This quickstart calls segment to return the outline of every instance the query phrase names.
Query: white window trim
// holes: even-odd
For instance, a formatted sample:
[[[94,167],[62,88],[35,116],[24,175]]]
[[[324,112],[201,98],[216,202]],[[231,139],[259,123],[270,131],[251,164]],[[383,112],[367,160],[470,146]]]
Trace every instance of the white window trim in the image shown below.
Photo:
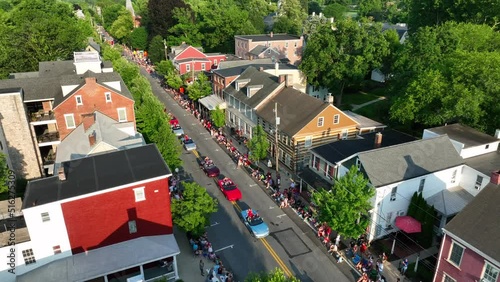
[[[481,279],[484,279],[484,276],[486,272],[486,269],[488,265],[492,267],[493,269],[494,270],[498,272],[499,273],[496,278],[497,282],[500,275],[500,268],[498,268],[493,264],[486,260],[485,259],[485,263],[484,264],[482,273],[480,277],[481,277]],[[483,280],[479,280],[481,281]]]
[[[83,105],[83,100],[81,95],[77,95],[75,96],[76,104],[77,106],[82,105]]]
[[[214,65],[217,65],[217,61],[218,63],[217,59],[214,59]]]
[[[452,265],[458,269],[461,270],[460,267],[461,261],[462,263],[463,256],[467,248],[463,245],[452,239],[451,245],[449,249],[448,254],[446,258],[446,262],[447,261]],[[457,265],[452,261],[450,259],[451,254],[453,249],[453,245],[456,244],[461,247],[463,248],[463,250],[462,254],[460,258],[460,262],[459,265]]]
[[[206,70],[205,63],[202,63],[201,66],[201,70]]]
[[[112,102],[111,93],[112,92],[105,92],[105,97],[106,103],[111,102]],[[108,98],[109,96],[109,100]]]
[[[304,145],[307,149],[308,148],[312,146],[313,139],[313,136],[306,136],[304,140]],[[307,146],[308,140],[308,139],[310,140],[310,144],[308,145]]]
[[[42,222],[50,222],[50,213],[48,212],[42,212],[41,214]],[[46,215],[46,216],[44,215],[45,213]]]
[[[318,117],[317,126],[319,127],[323,127],[324,125],[324,117]]]
[[[390,197],[390,201],[393,202],[397,200],[397,194],[398,186],[394,186],[396,187],[391,188]],[[394,192],[394,198],[393,195],[393,190]]]
[[[74,118],[74,114],[64,114],[65,124],[66,122],[66,128],[69,129],[76,128],[76,123]],[[73,126],[68,126],[68,119],[67,121],[68,116],[69,118],[70,116],[73,121]]]
[[[126,108],[117,108],[118,117],[118,121],[121,122],[126,122],[127,120],[127,115]],[[122,110],[124,111],[125,119],[121,119],[120,116],[120,111]]]
[[[333,118],[333,123],[335,124],[339,124],[340,120],[340,116],[339,114],[335,114]]]
[[[133,189],[135,198],[135,202],[145,201],[146,199],[145,191],[145,187],[138,187]],[[142,197],[138,197],[138,193],[142,192]]]
[[[456,282],[456,279],[455,279],[445,272],[443,272],[442,282],[444,282],[446,277],[450,278],[451,279]]]
[[[189,72],[190,70],[190,64],[186,64],[186,71]]]

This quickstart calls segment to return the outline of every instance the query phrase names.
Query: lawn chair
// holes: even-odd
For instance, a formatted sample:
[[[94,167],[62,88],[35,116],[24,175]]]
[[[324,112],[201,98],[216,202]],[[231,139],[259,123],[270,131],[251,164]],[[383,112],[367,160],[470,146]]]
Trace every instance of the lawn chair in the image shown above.
[[[357,254],[352,258],[352,262],[356,265],[361,261],[361,257]]]

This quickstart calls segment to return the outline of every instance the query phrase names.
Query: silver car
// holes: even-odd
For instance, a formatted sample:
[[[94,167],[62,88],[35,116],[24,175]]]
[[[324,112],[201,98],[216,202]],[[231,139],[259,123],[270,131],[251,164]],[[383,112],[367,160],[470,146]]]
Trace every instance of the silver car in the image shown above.
[[[172,131],[174,132],[175,136],[180,137],[184,135],[184,132],[181,126],[179,125],[176,125],[172,126]]]
[[[183,138],[182,141],[185,149],[188,151],[196,150],[196,145],[194,141],[190,138]]]

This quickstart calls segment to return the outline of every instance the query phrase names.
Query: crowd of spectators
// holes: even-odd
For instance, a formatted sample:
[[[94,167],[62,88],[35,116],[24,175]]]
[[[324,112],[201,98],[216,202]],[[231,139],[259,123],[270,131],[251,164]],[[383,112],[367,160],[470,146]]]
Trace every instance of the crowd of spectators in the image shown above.
[[[196,258],[200,258],[200,267],[201,275],[204,276],[206,270],[208,281],[212,281],[215,276],[220,282],[234,282],[233,274],[227,270],[222,261],[220,257],[216,255],[213,249],[212,245],[208,240],[207,234],[206,233],[201,236],[195,239],[193,238],[189,238],[189,242],[194,255]],[[210,269],[204,269],[204,260],[212,261],[215,265]]]

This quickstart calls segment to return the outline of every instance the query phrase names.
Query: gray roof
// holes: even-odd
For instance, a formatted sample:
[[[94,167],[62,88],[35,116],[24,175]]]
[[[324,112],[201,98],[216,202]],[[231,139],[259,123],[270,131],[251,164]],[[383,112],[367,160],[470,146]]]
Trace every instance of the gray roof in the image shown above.
[[[375,148],[375,139],[377,132],[373,132],[360,135],[357,139],[352,139],[340,140],[316,147],[310,150],[322,158],[331,163],[334,164],[352,156],[357,153],[371,150]],[[416,138],[407,134],[391,129],[386,129],[380,132],[382,135],[382,140],[380,148],[385,147],[392,146],[417,140]]]
[[[285,132],[288,136],[292,137],[313,119],[325,109],[331,105],[290,87],[286,87],[270,99],[261,107],[257,110],[256,114],[270,124],[275,124],[275,115],[274,110],[276,101],[278,104],[278,116],[280,119],[279,131]]]
[[[463,210],[463,208],[473,200],[474,196],[472,195],[463,188],[459,186],[448,189],[445,189],[430,197],[426,199],[427,203],[432,206],[438,211],[442,214],[446,216],[451,216],[456,214]]]
[[[261,72],[254,67],[250,66],[241,74],[239,78],[230,84],[224,91],[225,92],[230,94],[240,101],[244,103],[251,108],[255,108],[259,104],[280,85],[278,82],[278,77],[272,75],[265,72]],[[250,97],[247,96],[247,90],[248,86],[254,86],[256,85],[262,85],[263,87]],[[246,86],[242,87],[238,90],[235,89],[235,85],[239,79],[250,79],[250,82]]]
[[[76,70],[75,68],[74,61],[73,60],[69,60],[67,61],[55,61],[43,62],[39,62],[39,76],[42,77],[58,77],[63,75],[76,74]]]
[[[38,77],[34,78],[8,79],[0,80],[0,89],[15,89],[15,88],[23,90],[23,102],[38,100],[47,100],[54,99],[54,96],[58,93],[62,93],[62,91],[59,77],[51,77],[43,78]]]
[[[44,281],[87,281],[97,277],[112,273],[120,269],[126,269],[146,263],[153,262],[179,254],[180,250],[176,240],[173,234],[166,235],[144,236],[115,244],[64,257],[50,262],[25,273],[17,276],[16,281],[21,282]]]
[[[240,75],[242,73],[249,67],[251,66],[257,69],[263,68],[264,70],[275,69],[275,63],[268,63],[262,64],[257,63],[253,64],[250,64],[228,68],[219,69],[213,70],[213,73],[215,73],[222,77],[228,77]],[[297,67],[293,65],[289,64],[280,64],[278,65],[279,69],[297,69]]]
[[[253,49],[249,51],[249,53],[257,56],[259,55],[267,49],[270,48],[262,45],[257,45],[257,46],[253,48]]]
[[[371,183],[374,187],[378,187],[418,177],[461,165],[465,162],[455,149],[448,136],[443,135],[437,137],[415,141],[389,147],[386,147],[363,152],[358,155],[362,165],[362,168],[368,177]]]
[[[500,263],[500,232],[500,226],[498,217],[500,214],[500,186],[489,183],[467,206],[446,225],[444,229],[446,233],[450,232],[454,235],[463,240],[472,246],[496,261],[497,264]]]
[[[57,148],[57,152],[54,171],[56,171],[62,162],[82,158],[88,156],[98,146],[108,145],[116,150],[122,150],[144,145],[145,143],[140,133],[138,133],[131,135],[120,129],[120,127],[129,127],[134,128],[133,122],[119,123],[107,116],[97,111],[94,114],[94,124],[92,125],[85,131],[83,122],[61,141]],[[91,134],[95,134],[95,144],[91,147],[88,137]]]
[[[103,73],[95,73],[88,71],[83,74],[79,75],[71,75],[61,76],[60,79],[59,90],[61,87],[61,85],[80,85],[80,87],[76,87],[73,91],[68,93],[65,97],[60,89],[54,97],[54,108],[70,97],[82,86],[85,84],[85,78],[92,77],[96,78],[97,83],[109,89],[111,89],[117,93],[122,95],[132,100],[133,100],[133,96],[128,89],[119,74],[115,72]],[[119,80],[121,91],[115,89],[110,86],[103,84],[106,82],[115,82]]]
[[[484,174],[488,176],[494,171],[500,170],[500,145],[497,151],[465,159],[465,164]]]
[[[171,173],[155,144],[148,144],[148,145],[102,154],[87,157],[62,163],[67,180],[61,181],[57,175],[28,182],[23,203],[23,209],[46,204],[109,189],[115,187],[121,186],[162,176],[169,177]]]
[[[175,60],[175,62],[179,63],[192,62],[201,61],[210,62],[210,60],[206,58],[185,58],[187,59]]]
[[[223,69],[237,67],[244,66],[248,66],[254,64],[272,64],[275,62],[270,58],[257,58],[259,59],[247,60],[240,60],[242,59],[235,60],[231,60],[220,62],[218,66],[218,69]]]
[[[357,128],[359,129],[368,128],[383,128],[387,127],[387,126],[377,121],[373,120],[361,115],[348,110],[343,111],[343,112],[357,122],[358,122]]]
[[[427,130],[441,135],[446,133],[449,137],[451,139],[464,144],[464,148],[478,146],[488,144],[499,140],[494,137],[467,126],[458,123],[456,124],[447,125],[428,129]]]
[[[389,30],[395,30],[397,33],[400,40],[404,35],[404,34],[408,32],[408,28],[406,24],[400,24],[392,25],[388,23],[383,23],[382,27],[382,31]]]
[[[100,53],[100,45],[94,41],[92,40],[91,42],[90,39],[88,45],[92,47],[95,50]]]
[[[298,40],[301,38],[299,37],[294,35],[284,34],[273,34],[271,38],[271,34],[262,34],[260,35],[235,35],[235,37],[251,40],[255,42],[266,41],[273,41],[294,40]]]

